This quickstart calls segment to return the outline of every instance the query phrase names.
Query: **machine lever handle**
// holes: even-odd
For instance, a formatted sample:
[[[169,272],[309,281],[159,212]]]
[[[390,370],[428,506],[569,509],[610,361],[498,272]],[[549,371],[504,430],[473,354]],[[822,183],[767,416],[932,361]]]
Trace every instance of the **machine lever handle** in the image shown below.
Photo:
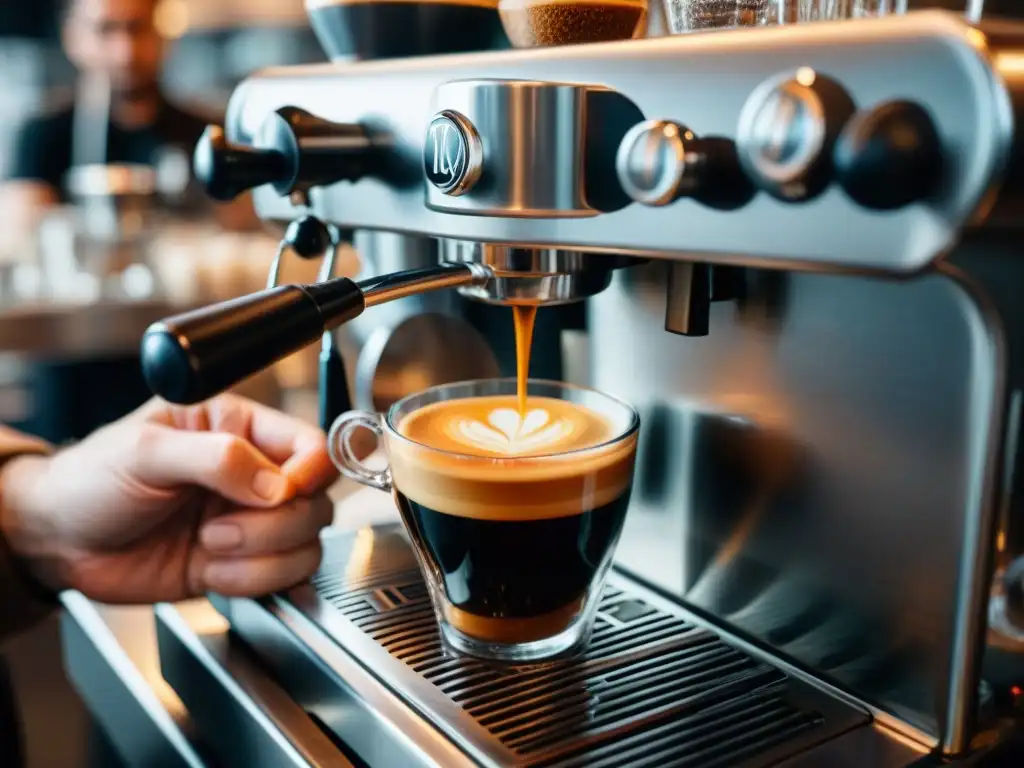
[[[304,193],[313,187],[328,186],[341,181],[355,181],[373,172],[377,153],[368,132],[361,124],[333,123],[295,107],[283,107],[267,116],[254,139],[252,147],[230,144],[220,126],[209,126],[197,144],[193,158],[194,174],[212,198],[223,201],[232,200],[244,191],[268,184],[272,185],[277,194],[284,196],[297,192]]]
[[[219,201],[230,201],[249,189],[276,182],[288,176],[289,159],[283,154],[273,149],[260,149],[227,143],[222,127],[208,126],[199,140],[194,151],[193,163],[195,176],[204,187],[209,196]]]
[[[314,285],[285,285],[174,316],[151,326],[143,335],[141,356],[145,379],[152,392],[170,402],[181,404],[194,404],[221,392],[321,338],[322,333],[359,315],[365,307],[363,292],[357,284],[345,277]]]
[[[141,346],[142,367],[146,382],[153,393],[175,404],[194,404],[219,393],[320,339],[323,334],[360,315],[365,308],[409,295],[444,288],[485,283],[494,277],[489,269],[478,264],[442,263],[437,266],[389,274],[356,283],[344,277],[309,285],[285,285],[174,316],[151,326],[144,334]]]

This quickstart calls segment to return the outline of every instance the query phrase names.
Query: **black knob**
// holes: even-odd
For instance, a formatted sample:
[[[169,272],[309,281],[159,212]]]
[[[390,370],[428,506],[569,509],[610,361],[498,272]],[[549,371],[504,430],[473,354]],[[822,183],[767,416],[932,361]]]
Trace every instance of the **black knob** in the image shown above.
[[[892,101],[854,116],[840,135],[834,153],[837,179],[850,198],[866,208],[877,210],[893,210],[926,198],[935,187],[940,171],[942,156],[940,139],[929,114],[919,105],[906,101]]]
[[[286,285],[175,316],[151,326],[144,335],[141,348],[142,367],[145,379],[152,392],[170,402],[181,404],[197,403],[221,392],[319,339],[323,333],[360,314],[366,305],[360,287],[345,277],[313,285]]]
[[[822,193],[831,181],[833,148],[843,127],[856,110],[852,99],[838,83],[804,66],[795,73],[768,81],[756,90],[747,101],[741,113],[737,140],[739,159],[746,173],[756,186],[775,197],[788,201],[806,201]]]
[[[665,323],[665,331],[685,336],[695,337],[708,336],[711,295],[710,265],[693,262],[674,262],[669,265]]]
[[[260,128],[252,147],[228,144],[222,128],[209,126],[197,145],[194,156],[195,175],[214,199],[229,200],[250,189],[270,183],[281,196],[343,181],[354,181],[370,173],[375,159],[371,140],[364,127],[358,124],[340,124],[324,120],[295,107],[284,107],[269,115]]]
[[[193,158],[194,174],[211,198],[221,201],[232,200],[244,191],[276,181],[289,175],[289,159],[273,149],[264,149],[228,144],[220,126],[208,126],[196,146]]]
[[[285,231],[284,240],[296,255],[304,259],[310,259],[322,257],[333,241],[330,229],[322,220],[310,215],[306,215],[292,221]]]

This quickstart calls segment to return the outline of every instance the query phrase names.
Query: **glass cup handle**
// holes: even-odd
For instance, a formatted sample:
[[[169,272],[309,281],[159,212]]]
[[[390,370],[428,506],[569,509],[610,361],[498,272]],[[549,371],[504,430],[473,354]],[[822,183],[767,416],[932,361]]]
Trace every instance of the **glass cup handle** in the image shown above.
[[[327,440],[328,453],[333,463],[344,476],[364,485],[388,492],[392,490],[392,480],[390,468],[386,467],[381,470],[374,470],[367,467],[356,457],[351,444],[351,437],[355,430],[360,427],[368,429],[381,438],[384,432],[380,417],[374,414],[360,411],[352,411],[343,414],[336,419],[330,429]]]

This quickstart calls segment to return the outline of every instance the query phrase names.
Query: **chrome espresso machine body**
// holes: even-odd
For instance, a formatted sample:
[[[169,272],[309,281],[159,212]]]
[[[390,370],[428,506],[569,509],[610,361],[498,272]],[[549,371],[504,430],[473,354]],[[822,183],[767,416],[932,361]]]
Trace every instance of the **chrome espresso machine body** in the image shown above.
[[[206,175],[240,174],[254,187],[261,217],[285,222],[307,211],[338,226],[437,238],[451,262],[412,274],[283,289],[153,328],[143,350],[153,388],[181,402],[202,398],[385,298],[442,286],[494,303],[555,303],[588,296],[590,384],[638,404],[644,414],[634,499],[593,641],[583,658],[551,667],[503,669],[444,655],[413,557],[399,529],[379,527],[325,539],[325,562],[312,583],[265,599],[213,601],[290,695],[361,764],[465,766],[870,766],[972,764],[1017,735],[1013,716],[1024,678],[1019,444],[1024,328],[1019,119],[1024,98],[1024,25],[970,24],[949,13],[924,12],[896,18],[779,27],[559,48],[281,69],[255,75],[234,93],[222,145]],[[165,623],[161,643],[164,674],[200,723],[216,702],[184,674],[184,652]],[[267,131],[293,110],[315,115],[323,130],[316,142],[295,131]],[[355,148],[330,145],[331,126],[361,126],[368,140]]]

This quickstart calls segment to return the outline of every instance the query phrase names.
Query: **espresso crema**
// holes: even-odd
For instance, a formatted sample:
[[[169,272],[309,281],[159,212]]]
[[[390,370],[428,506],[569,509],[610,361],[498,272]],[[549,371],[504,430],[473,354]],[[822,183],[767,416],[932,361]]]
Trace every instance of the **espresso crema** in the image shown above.
[[[636,447],[636,433],[589,408],[564,400],[530,396],[525,416],[519,415],[516,395],[460,399],[428,405],[406,416],[395,428],[405,439],[388,442],[396,499],[414,541],[443,584],[449,605],[445,610],[447,620],[456,629],[477,639],[504,642],[523,642],[548,637],[568,627],[577,617],[597,573],[607,565],[625,520]]]

